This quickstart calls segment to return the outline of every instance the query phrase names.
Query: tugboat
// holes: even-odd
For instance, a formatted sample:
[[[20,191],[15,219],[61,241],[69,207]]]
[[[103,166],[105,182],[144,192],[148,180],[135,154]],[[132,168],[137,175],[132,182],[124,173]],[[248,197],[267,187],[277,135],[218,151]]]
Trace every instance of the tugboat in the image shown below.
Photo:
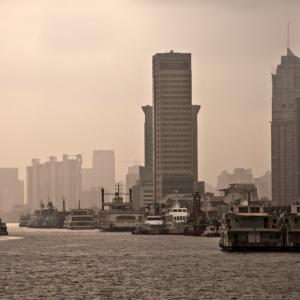
[[[247,205],[234,205],[232,211],[223,215],[221,227],[221,235],[219,245],[224,251],[280,251],[285,250],[285,246],[286,242],[284,236],[282,235],[283,231],[282,219],[276,213],[268,212],[264,209],[265,207],[258,205],[249,204]]]
[[[8,233],[6,223],[3,223],[0,217],[0,235],[8,235]]]
[[[144,220],[138,225],[137,226],[132,233],[135,234],[149,234],[153,235],[162,234],[167,234],[168,230],[162,216],[158,215],[148,215],[150,216],[146,216]]]

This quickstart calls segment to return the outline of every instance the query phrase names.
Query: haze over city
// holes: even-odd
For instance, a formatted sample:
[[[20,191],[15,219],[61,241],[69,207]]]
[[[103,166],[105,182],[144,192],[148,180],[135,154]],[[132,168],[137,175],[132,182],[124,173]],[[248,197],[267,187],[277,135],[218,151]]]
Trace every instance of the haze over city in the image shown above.
[[[1,107],[0,116],[1,153],[0,167],[20,167],[21,178],[25,178],[25,168],[35,156],[45,161],[50,155],[83,153],[84,166],[90,165],[92,151],[96,149],[113,149],[116,153],[116,179],[123,179],[128,167],[136,161],[143,161],[144,146],[143,137],[144,114],[141,109],[142,105],[152,104],[152,54],[168,51],[187,52],[192,53],[193,104],[201,105],[198,120],[199,179],[215,185],[217,176],[224,169],[231,170],[236,167],[252,168],[254,175],[261,176],[270,166],[271,77],[281,55],[285,55],[287,46],[287,23],[290,22],[290,47],[297,56],[300,52],[299,30],[300,24],[298,16],[300,5],[298,1],[172,1],[110,1],[105,3],[97,1],[0,1],[0,63],[1,67],[0,80]]]

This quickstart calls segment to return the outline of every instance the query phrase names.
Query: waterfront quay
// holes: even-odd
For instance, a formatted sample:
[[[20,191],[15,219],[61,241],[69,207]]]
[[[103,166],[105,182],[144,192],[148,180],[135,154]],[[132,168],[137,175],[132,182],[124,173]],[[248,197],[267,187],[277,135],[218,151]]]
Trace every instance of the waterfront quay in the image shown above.
[[[0,299],[143,299],[298,299],[300,291],[299,282],[300,253],[228,253],[221,251],[218,245],[219,238],[210,238],[186,236],[136,236],[129,233],[112,233],[95,230],[79,231],[70,231],[62,229],[37,229],[21,228],[8,224],[9,237],[0,237]]]

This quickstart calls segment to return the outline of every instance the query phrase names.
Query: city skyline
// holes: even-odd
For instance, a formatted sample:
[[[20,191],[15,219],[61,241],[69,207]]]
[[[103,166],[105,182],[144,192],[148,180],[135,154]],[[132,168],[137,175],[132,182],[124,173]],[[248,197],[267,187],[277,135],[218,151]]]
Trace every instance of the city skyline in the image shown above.
[[[217,176],[222,170],[238,167],[252,168],[255,174],[262,175],[270,166],[271,74],[286,50],[287,22],[290,21],[290,47],[296,56],[300,51],[299,42],[296,37],[299,26],[296,12],[299,4],[293,1],[284,5],[278,1],[254,2],[239,6],[236,1],[230,1],[225,5],[204,1],[191,1],[188,6],[174,0],[171,8],[163,3],[151,3],[129,1],[123,4],[113,2],[105,5],[104,11],[112,12],[117,8],[130,12],[135,22],[118,12],[114,13],[112,19],[105,18],[97,2],[90,6],[78,1],[70,7],[67,2],[60,2],[60,13],[54,4],[46,6],[29,1],[23,6],[19,3],[15,10],[13,4],[0,3],[0,22],[8,31],[1,36],[0,62],[3,67],[0,89],[2,97],[1,123],[0,130],[3,146],[0,151],[2,167],[19,167],[21,178],[25,178],[25,167],[33,157],[43,158],[64,153],[85,153],[83,167],[90,164],[92,149],[113,149],[116,153],[117,180],[125,177],[128,165],[117,161],[143,160],[143,115],[139,108],[151,102],[151,57],[154,53],[168,51],[191,52],[193,61],[193,102],[202,106],[199,118],[199,179],[215,185]],[[164,14],[171,11],[173,16],[168,26],[162,26]],[[145,15],[156,16],[157,26],[148,26]],[[68,9],[72,9],[72,17],[65,14]],[[121,35],[124,30],[129,34],[126,39]],[[134,22],[141,26],[135,27]]]

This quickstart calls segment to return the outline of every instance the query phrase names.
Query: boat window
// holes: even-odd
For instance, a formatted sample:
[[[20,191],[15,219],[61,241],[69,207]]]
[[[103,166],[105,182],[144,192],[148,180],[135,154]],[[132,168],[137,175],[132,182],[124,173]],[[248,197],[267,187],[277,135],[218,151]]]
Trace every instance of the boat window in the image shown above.
[[[248,207],[239,207],[239,213],[248,213]]]
[[[177,209],[173,209],[173,212],[177,212]]]
[[[260,208],[258,207],[250,207],[250,212],[253,213],[259,213],[260,212]]]
[[[297,207],[297,212],[300,213],[300,207]]]
[[[178,212],[182,212],[182,209],[178,209]]]

